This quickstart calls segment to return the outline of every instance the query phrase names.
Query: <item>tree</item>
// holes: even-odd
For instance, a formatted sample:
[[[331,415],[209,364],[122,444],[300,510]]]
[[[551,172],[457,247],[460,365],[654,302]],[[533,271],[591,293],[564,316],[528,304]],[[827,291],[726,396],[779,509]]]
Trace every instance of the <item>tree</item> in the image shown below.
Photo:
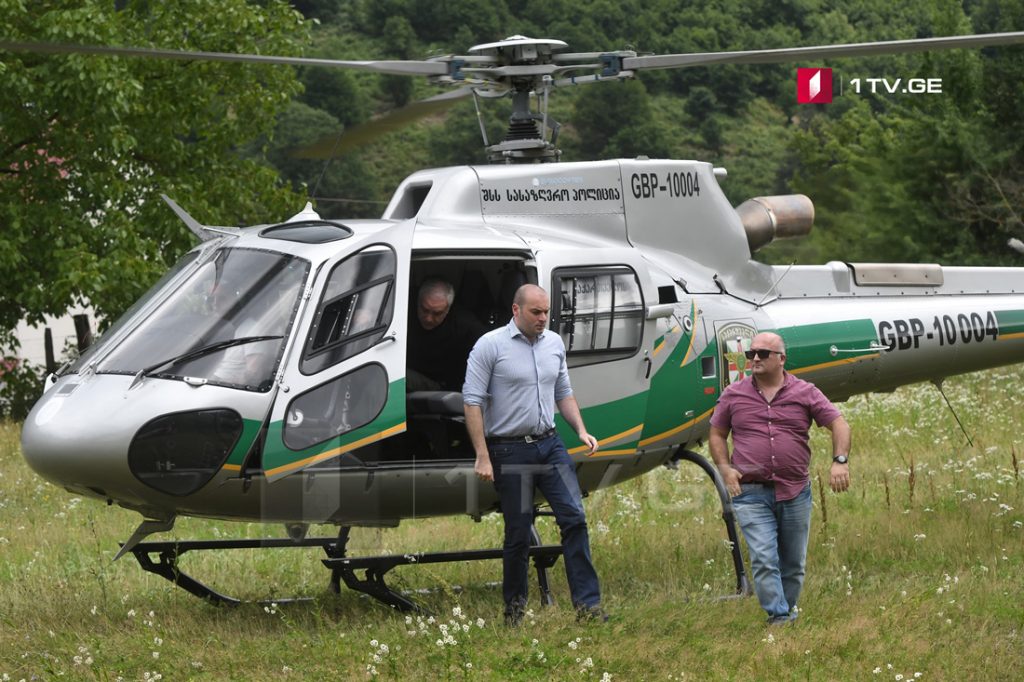
[[[578,152],[580,160],[589,160],[612,157],[626,157],[644,155],[654,158],[663,158],[669,156],[668,131],[656,118],[651,105],[650,98],[642,82],[633,79],[603,86],[591,85],[578,96],[573,117],[573,125],[578,135]]]
[[[1018,113],[1024,101],[1019,85],[1024,68],[1024,50],[1010,46],[988,51],[954,51],[923,55],[902,74],[921,78],[942,77],[942,94],[922,96],[863,97],[837,117],[813,116],[794,137],[801,163],[793,182],[797,190],[812,193],[821,216],[814,233],[803,244],[778,250],[801,260],[813,260],[819,252],[840,253],[849,260],[929,261],[950,264],[1018,264],[1020,256],[1006,247],[1009,238],[1024,236],[1021,207],[1024,197],[1024,125]],[[971,31],[961,10],[955,9],[936,18],[935,33],[946,34]],[[1010,26],[981,24],[976,32],[1008,30]]]
[[[267,160],[296,190],[305,193],[314,201],[318,214],[324,218],[353,218],[376,217],[381,213],[380,207],[371,201],[375,196],[374,176],[365,169],[361,156],[349,154],[326,160],[308,160],[292,158],[292,150],[305,146],[325,136],[343,134],[344,130],[340,122],[325,111],[311,107],[300,102],[293,102],[279,115],[273,139],[267,143]]]
[[[87,301],[108,321],[119,314],[176,258],[194,242],[191,234],[159,199],[160,192],[172,196],[203,223],[234,225],[281,220],[301,206],[273,169],[239,157],[235,150],[273,128],[275,116],[301,88],[290,67],[263,66],[73,55],[55,56],[20,53],[3,55],[0,72],[0,214],[0,272],[4,272],[4,295],[0,300],[0,343],[11,344],[10,331],[23,318],[38,322],[44,314],[60,314],[72,304]],[[306,38],[304,18],[280,0],[251,5],[242,0],[182,0],[169,4],[135,0],[43,0],[33,3],[0,0],[8,37],[13,40],[112,45],[149,46],[174,49],[295,55]]]

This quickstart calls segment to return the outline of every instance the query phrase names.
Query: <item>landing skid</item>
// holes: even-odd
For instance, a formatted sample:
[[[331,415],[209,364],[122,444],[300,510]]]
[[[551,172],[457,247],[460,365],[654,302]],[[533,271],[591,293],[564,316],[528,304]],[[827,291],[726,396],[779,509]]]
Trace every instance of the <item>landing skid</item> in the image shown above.
[[[736,528],[734,511],[730,495],[716,468],[704,457],[692,451],[681,448],[672,456],[672,461],[676,462],[681,459],[692,462],[700,466],[711,479],[718,493],[722,506],[723,512],[722,517],[725,524],[731,547],[731,551],[736,577],[736,589],[734,594],[721,597],[725,599],[749,596],[753,593],[751,586],[746,576]]]
[[[205,540],[154,542],[142,542],[130,549],[143,569],[162,577],[191,593],[216,605],[239,605],[242,600],[223,594],[181,570],[177,562],[185,552],[209,550],[273,548],[322,547],[327,557],[321,561],[331,572],[329,585],[332,592],[339,594],[342,582],[351,589],[365,594],[397,610],[427,613],[420,605],[388,586],[385,579],[388,572],[400,565],[443,563],[501,559],[502,549],[489,549],[360,557],[346,557],[350,527],[341,527],[338,538]],[[533,527],[531,535],[533,543],[529,551],[537,572],[541,603],[546,606],[554,603],[550,590],[547,571],[556,563],[563,550],[562,545],[541,545],[538,532]],[[289,603],[307,601],[313,598],[282,598],[260,602]],[[363,578],[357,575],[356,571],[363,571]]]
[[[351,589],[365,594],[397,610],[426,612],[421,606],[387,585],[386,574],[399,565],[444,563],[501,559],[502,549],[488,549],[359,557],[347,557],[346,551],[350,528],[342,527],[337,538],[206,540],[155,542],[141,542],[129,548],[143,569],[166,579],[194,595],[218,605],[239,605],[242,601],[219,592],[184,572],[178,567],[178,559],[188,551],[227,549],[322,547],[327,557],[321,561],[331,572],[329,587],[333,593],[340,593],[341,582]],[[681,448],[673,456],[672,461],[685,460],[699,465],[712,480],[720,498],[736,576],[736,592],[723,598],[745,597],[753,593],[746,575],[738,540],[731,498],[715,468],[702,455]],[[542,545],[535,526],[531,530],[532,545],[529,552],[537,572],[541,604],[545,606],[554,604],[549,585],[547,571],[556,563],[563,550],[562,545]],[[312,598],[285,598],[272,600],[278,604],[308,600]],[[537,512],[537,515],[550,515],[550,512]],[[364,571],[361,578],[356,571]]]

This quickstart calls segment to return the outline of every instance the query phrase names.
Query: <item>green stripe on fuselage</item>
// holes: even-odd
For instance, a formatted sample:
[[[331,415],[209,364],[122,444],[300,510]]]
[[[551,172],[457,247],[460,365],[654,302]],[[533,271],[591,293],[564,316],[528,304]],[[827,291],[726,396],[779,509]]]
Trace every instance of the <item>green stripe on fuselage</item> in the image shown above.
[[[1004,336],[1024,333],[1024,310],[1006,310],[1002,311],[996,311],[995,314],[998,325],[1000,336]]]
[[[687,411],[697,415],[703,414],[715,404],[718,396],[718,375],[706,379],[702,377],[702,358],[715,356],[717,346],[711,342],[697,355],[691,356],[686,364],[681,365],[690,349],[690,334],[682,334],[671,354],[652,378],[642,440],[652,438],[675,429],[693,417],[686,417]],[[711,392],[705,392],[705,388],[711,388]]]
[[[870,318],[796,326],[771,330],[780,335],[785,342],[787,355],[786,368],[791,372],[799,369],[818,366],[876,353],[869,345],[878,339],[874,323]],[[833,345],[840,350],[858,349],[858,352],[850,353],[840,352],[833,356],[830,349]]]
[[[241,466],[244,462],[245,457],[248,452],[262,425],[261,421],[244,419],[242,434],[228,458],[225,464],[232,465]]]
[[[648,393],[644,391],[634,395],[581,409],[588,432],[600,441],[637,428],[643,424]],[[580,444],[576,433],[559,414],[556,414],[556,427],[566,446],[570,450]],[[641,432],[637,429],[622,441],[608,447],[612,449],[618,449],[635,447]]]

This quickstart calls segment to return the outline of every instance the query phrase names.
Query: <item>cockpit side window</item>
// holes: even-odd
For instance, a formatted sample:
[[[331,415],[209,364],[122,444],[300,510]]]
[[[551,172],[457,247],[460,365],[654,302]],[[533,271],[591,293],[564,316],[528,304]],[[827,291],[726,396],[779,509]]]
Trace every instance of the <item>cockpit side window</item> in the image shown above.
[[[377,245],[364,250],[338,263],[330,273],[309,332],[300,366],[301,372],[306,375],[314,374],[368,349],[381,340],[393,317],[396,258],[394,250],[382,245]]]

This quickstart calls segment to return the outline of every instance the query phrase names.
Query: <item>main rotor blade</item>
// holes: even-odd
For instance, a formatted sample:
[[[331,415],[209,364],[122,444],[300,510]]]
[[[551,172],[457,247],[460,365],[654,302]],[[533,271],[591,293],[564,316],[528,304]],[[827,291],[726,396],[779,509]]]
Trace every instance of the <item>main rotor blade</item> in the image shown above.
[[[138,58],[143,57],[163,59],[235,62],[300,66],[316,66],[371,71],[385,74],[439,76],[449,74],[449,65],[443,61],[384,60],[380,61],[348,61],[328,59],[195,51],[174,50],[153,48],[98,46],[0,40],[0,51],[22,52],[52,54],[87,54]]]
[[[308,159],[327,159],[339,156],[352,149],[368,143],[385,134],[401,128],[408,124],[437,112],[442,111],[461,100],[472,95],[474,87],[467,86],[415,102],[377,117],[348,129],[342,135],[335,134],[324,136],[312,144],[293,150],[290,154],[293,158]]]
[[[1001,33],[916,39],[850,44],[748,51],[641,56],[623,58],[622,69],[627,70],[676,68],[717,64],[752,64],[794,62],[812,59],[905,53],[941,49],[953,49],[1024,43],[1024,32]]]

